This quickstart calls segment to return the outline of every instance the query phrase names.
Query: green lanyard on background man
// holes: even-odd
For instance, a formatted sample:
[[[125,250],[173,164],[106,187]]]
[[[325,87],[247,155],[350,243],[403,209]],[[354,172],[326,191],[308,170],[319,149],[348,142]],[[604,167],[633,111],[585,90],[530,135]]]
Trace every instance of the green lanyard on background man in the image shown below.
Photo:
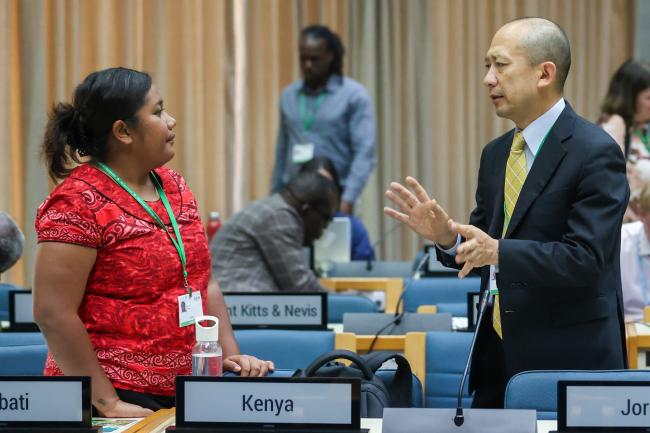
[[[323,102],[326,97],[325,90],[316,98],[314,109],[308,112],[307,107],[306,95],[302,91],[299,95],[299,103],[300,117],[302,121],[303,125],[304,132],[308,132],[312,127],[319,109]]]

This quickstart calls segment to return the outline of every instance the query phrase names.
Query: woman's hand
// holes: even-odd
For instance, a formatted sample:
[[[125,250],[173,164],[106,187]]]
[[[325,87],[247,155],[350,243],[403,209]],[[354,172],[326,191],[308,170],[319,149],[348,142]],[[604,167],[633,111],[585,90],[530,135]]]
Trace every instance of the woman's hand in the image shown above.
[[[102,410],[97,407],[102,405],[95,405],[105,418],[132,418],[145,417],[152,414],[152,410],[133,404],[125,402],[119,399],[117,399],[104,405]]]
[[[269,371],[273,371],[275,368],[273,362],[261,360],[253,356],[247,355],[233,355],[226,358],[223,365],[224,369],[232,372],[239,373],[241,377],[254,376],[259,376],[257,377],[265,376]]]

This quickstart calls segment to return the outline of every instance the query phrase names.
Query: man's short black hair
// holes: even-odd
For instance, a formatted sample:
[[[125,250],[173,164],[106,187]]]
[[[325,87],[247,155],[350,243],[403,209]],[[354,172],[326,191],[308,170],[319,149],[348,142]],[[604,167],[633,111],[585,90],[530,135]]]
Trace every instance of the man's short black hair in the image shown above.
[[[301,204],[329,213],[334,213],[338,208],[338,187],[334,182],[315,171],[300,172],[291,179],[284,189],[295,199]]]

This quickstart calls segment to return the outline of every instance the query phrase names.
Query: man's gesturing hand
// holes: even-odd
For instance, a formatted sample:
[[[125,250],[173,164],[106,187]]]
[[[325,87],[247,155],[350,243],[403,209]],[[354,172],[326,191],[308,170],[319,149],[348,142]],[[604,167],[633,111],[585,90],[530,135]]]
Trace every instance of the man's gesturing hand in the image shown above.
[[[458,246],[455,259],[457,264],[465,263],[458,276],[462,278],[468,275],[472,269],[488,265],[498,265],[498,255],[499,241],[490,237],[490,236],[475,226],[459,224],[450,220],[449,225],[450,230],[466,239]]]

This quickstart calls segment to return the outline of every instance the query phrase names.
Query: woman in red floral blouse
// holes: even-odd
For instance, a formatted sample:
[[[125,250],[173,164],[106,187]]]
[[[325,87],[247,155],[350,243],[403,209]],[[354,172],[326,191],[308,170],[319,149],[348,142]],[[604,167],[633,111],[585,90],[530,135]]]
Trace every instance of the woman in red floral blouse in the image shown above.
[[[86,375],[92,377],[93,405],[106,417],[145,416],[152,409],[174,406],[175,375],[191,374],[191,351],[195,338],[191,317],[181,312],[181,301],[220,318],[220,340],[224,354],[224,369],[238,372],[242,375],[263,375],[273,368],[272,363],[239,353],[222,295],[216,283],[210,279],[210,260],[208,246],[194,196],[181,176],[163,165],[174,157],[175,120],[164,108],[162,98],[147,74],[125,68],[114,68],[91,73],[76,89],[73,104],[60,103],[53,108],[46,130],[43,151],[52,179],[61,182],[39,208],[35,225],[39,240],[34,281],[34,301],[35,317],[46,339],[50,350],[45,367],[45,375]],[[80,162],[80,155],[88,160],[74,169],[67,168],[70,161]]]

